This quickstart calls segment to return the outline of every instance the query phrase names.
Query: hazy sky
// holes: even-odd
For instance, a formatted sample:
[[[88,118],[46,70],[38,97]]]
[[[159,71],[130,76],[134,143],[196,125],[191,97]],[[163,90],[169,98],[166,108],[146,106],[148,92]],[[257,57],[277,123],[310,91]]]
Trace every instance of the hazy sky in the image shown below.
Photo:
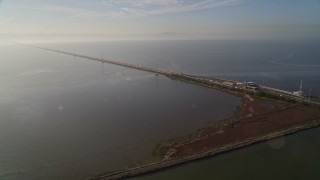
[[[37,33],[80,34],[84,33],[93,34],[154,34],[166,32],[171,32],[189,34],[216,35],[260,35],[285,34],[315,36],[320,36],[320,0],[0,0],[0,33],[15,33],[20,34]]]

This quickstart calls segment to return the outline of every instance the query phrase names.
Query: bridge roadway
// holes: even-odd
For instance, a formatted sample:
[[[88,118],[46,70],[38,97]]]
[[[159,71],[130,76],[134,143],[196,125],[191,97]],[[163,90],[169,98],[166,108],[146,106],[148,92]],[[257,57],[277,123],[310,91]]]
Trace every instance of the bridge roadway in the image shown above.
[[[200,76],[190,75],[181,73],[177,73],[165,70],[148,67],[140,65],[136,65],[117,61],[113,60],[106,59],[94,57],[58,50],[51,49],[32,45],[28,44],[14,43],[16,44],[35,48],[44,50],[63,54],[82,58],[100,62],[103,63],[107,63],[125,67],[140,70],[163,75],[175,79],[208,87],[208,86],[213,88],[216,87],[222,87],[226,89],[234,89],[236,86],[228,84],[228,82],[237,83],[237,81],[225,80],[216,78],[212,78]],[[261,91],[268,94],[294,100],[298,102],[302,102],[313,105],[320,106],[320,102],[311,101],[306,99],[305,97],[293,95],[293,93],[287,91],[269,87],[263,86],[259,86]],[[258,91],[245,88],[241,88],[237,90],[240,90],[244,92],[256,93]]]
[[[166,71],[168,70],[157,69],[140,65],[136,65],[122,62],[118,61],[101,58],[94,57],[90,56],[73,53],[68,52],[64,51],[51,49],[37,46],[27,44],[15,43],[16,44],[27,46],[35,48],[44,50],[58,53],[82,58],[100,62],[103,63],[107,63],[125,67],[130,68],[136,69],[153,73],[168,76],[170,76],[175,73],[174,72]]]

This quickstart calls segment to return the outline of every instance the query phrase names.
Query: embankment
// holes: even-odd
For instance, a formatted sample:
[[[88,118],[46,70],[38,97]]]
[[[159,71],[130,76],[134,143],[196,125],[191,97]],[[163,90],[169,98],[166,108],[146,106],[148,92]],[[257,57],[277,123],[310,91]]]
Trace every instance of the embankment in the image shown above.
[[[121,179],[128,178],[148,173],[167,168],[192,161],[201,159],[210,156],[225,152],[239,148],[245,147],[253,144],[275,138],[294,133],[303,130],[319,126],[320,124],[320,119],[314,119],[302,124],[296,125],[292,127],[285,129],[279,130],[266,134],[254,137],[252,137],[242,140],[230,143],[216,148],[210,149],[206,151],[195,154],[181,158],[177,158],[173,159],[163,160],[159,162],[146,165],[134,168],[121,170],[116,172],[97,175],[87,178],[91,180],[100,179],[110,180],[111,179]]]

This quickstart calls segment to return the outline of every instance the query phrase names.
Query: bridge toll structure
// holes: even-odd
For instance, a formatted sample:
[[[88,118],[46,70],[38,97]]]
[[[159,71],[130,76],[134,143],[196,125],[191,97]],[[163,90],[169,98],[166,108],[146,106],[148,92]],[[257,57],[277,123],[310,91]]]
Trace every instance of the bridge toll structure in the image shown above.
[[[293,94],[297,96],[303,97],[304,96],[303,87],[303,82],[302,79],[300,83],[299,90],[297,91],[293,91]]]

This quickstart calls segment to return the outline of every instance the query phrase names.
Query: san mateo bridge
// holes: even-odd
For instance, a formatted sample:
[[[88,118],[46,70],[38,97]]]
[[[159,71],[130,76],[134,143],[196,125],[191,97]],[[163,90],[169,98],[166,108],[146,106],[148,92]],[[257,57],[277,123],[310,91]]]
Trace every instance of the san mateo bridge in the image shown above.
[[[311,97],[311,93],[307,96],[304,95],[303,89],[301,81],[299,90],[294,92],[278,89],[257,84],[253,82],[242,82],[217,78],[174,72],[145,66],[126,63],[119,61],[100,58],[37,46],[33,45],[16,43],[17,44],[39,49],[67,55],[95,61],[102,63],[106,63],[153,73],[157,76],[161,75],[172,79],[205,87],[220,90],[233,95],[251,99],[251,96],[258,100],[275,100],[281,103],[286,102],[287,107],[281,110],[277,109],[260,114],[257,114],[253,117],[236,118],[234,121],[228,121],[222,124],[216,124],[218,131],[213,131],[212,134],[196,139],[192,139],[186,143],[179,146],[170,147],[165,153],[164,159],[156,162],[132,168],[128,168],[121,170],[112,172],[108,172],[90,177],[87,179],[120,179],[127,178],[170,167],[180,164],[196,160],[253,144],[259,142],[264,141],[314,127],[320,126],[320,105],[319,98]],[[185,155],[183,149],[192,150],[192,142],[196,146],[195,151],[190,155],[177,158],[170,158],[174,153],[178,152],[176,148],[180,148],[182,155]],[[218,137],[223,144],[213,145],[207,149],[211,142],[217,141]],[[205,150],[202,150],[200,145],[204,145]],[[277,119],[282,118],[281,124]],[[223,134],[216,132],[220,132],[223,127]],[[252,131],[253,128],[257,131]]]
[[[275,88],[259,85],[253,82],[240,82],[232,80],[228,80],[210,77],[200,76],[174,72],[166,70],[149,67],[141,65],[137,65],[103,58],[99,58],[65,51],[52,49],[33,45],[18,43],[14,43],[16,44],[35,48],[39,49],[53,52],[81,58],[94,61],[116,65],[133,69],[135,69],[152,73],[165,76],[169,78],[185,82],[195,84],[206,87],[211,88],[232,92],[243,92],[273,99],[282,100],[289,102],[296,103],[302,103],[310,105],[320,106],[320,102],[311,100],[310,96],[304,96],[302,89],[302,82],[298,91],[292,92]]]

